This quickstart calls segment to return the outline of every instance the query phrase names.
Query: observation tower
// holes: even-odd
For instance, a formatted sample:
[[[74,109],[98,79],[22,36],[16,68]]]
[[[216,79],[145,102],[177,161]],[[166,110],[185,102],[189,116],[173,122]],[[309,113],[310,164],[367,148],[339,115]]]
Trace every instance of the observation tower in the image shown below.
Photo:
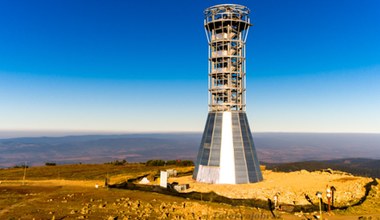
[[[193,178],[200,182],[223,184],[231,184],[259,182],[263,179],[246,113],[245,94],[246,90],[245,86],[246,70],[245,45],[250,26],[249,9],[245,6],[233,4],[222,4],[207,8],[204,12],[204,25],[208,43],[208,67],[209,111],[195,166]]]

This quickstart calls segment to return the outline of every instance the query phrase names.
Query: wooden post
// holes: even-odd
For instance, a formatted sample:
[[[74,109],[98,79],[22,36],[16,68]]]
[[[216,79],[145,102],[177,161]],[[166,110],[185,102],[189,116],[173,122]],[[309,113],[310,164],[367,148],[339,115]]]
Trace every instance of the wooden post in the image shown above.
[[[322,213],[322,206],[321,208],[322,200],[322,192],[319,192],[319,190],[316,194],[317,198],[318,196],[319,204],[320,218],[322,220],[323,220]]]
[[[328,202],[328,212],[331,212],[331,198],[332,196],[331,189],[327,184],[326,189],[326,195]]]
[[[24,170],[23,181],[22,185],[25,185],[26,173],[27,166],[27,162],[25,162],[24,165]]]
[[[333,186],[331,186],[332,198],[332,207],[334,207],[334,194],[336,190],[337,189]]]

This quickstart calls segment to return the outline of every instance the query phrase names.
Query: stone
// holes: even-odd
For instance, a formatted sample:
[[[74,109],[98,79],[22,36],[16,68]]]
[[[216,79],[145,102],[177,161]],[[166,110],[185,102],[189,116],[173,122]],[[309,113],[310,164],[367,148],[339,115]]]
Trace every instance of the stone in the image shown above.
[[[87,207],[85,207],[81,209],[81,214],[88,214],[89,213],[89,209],[88,211]]]

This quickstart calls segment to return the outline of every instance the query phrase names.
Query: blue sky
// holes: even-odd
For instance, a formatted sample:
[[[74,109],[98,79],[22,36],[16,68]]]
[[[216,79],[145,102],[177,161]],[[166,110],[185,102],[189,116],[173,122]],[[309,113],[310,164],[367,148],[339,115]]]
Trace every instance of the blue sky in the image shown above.
[[[207,7],[222,3],[236,3],[248,6],[251,10],[251,20],[254,25],[250,30],[247,42],[247,111],[252,130],[256,131],[303,132],[380,132],[380,0],[342,0],[338,1],[320,0],[306,1],[302,0],[220,1],[189,0],[175,1],[117,1],[37,0],[33,1],[3,0],[0,4],[0,130],[65,131],[135,132],[202,131],[207,114],[207,42],[203,28],[203,10]]]

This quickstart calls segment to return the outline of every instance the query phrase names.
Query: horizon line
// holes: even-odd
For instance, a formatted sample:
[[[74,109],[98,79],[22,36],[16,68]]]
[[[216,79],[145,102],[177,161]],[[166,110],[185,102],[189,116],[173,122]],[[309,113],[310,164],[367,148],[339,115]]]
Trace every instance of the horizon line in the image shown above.
[[[0,139],[23,138],[36,137],[61,137],[74,136],[97,135],[117,135],[150,134],[187,134],[191,133],[196,134],[202,134],[202,131],[113,131],[91,130],[30,130],[4,130],[0,129]],[[286,134],[361,134],[376,135],[380,135],[380,132],[356,132],[348,131],[346,132],[332,131],[274,131],[253,131],[252,134],[259,133]]]

